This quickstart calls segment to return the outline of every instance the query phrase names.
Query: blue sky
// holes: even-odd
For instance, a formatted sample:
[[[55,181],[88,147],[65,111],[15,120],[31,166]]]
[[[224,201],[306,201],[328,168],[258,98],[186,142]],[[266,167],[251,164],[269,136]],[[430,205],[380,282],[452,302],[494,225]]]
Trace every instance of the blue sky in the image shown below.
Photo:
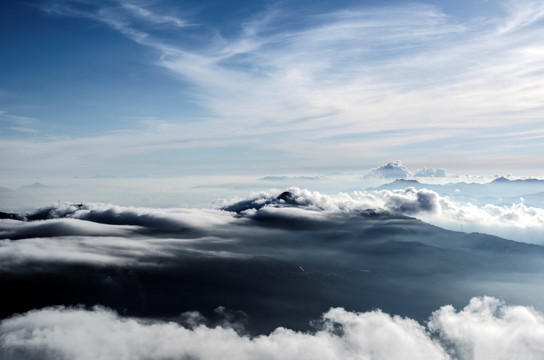
[[[254,174],[258,175],[321,173],[364,170],[399,158],[412,168],[433,167],[456,171],[531,174],[541,172],[544,131],[544,41],[543,32],[544,2],[540,1],[218,1],[3,1],[0,5],[0,49],[0,140],[2,179],[32,179],[50,176],[92,176],[97,174],[162,176]]]

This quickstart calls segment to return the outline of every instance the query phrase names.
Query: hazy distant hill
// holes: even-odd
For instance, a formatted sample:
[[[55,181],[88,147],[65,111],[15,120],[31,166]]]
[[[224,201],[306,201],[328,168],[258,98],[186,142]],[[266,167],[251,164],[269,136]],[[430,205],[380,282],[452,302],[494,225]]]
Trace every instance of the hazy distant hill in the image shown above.
[[[475,203],[492,203],[496,204],[507,203],[519,203],[522,196],[529,204],[536,206],[542,206],[540,193],[544,193],[544,180],[536,179],[512,180],[502,177],[500,177],[488,183],[468,183],[464,182],[441,184],[428,184],[413,180],[398,179],[390,183],[384,184],[378,187],[367,188],[366,191],[405,189],[403,188],[412,187],[416,189],[421,189],[425,188],[464,202],[469,201]]]
[[[37,182],[36,183],[29,185],[25,185],[20,187],[19,189],[22,190],[37,190],[46,189],[47,187],[47,186],[41,183]]]

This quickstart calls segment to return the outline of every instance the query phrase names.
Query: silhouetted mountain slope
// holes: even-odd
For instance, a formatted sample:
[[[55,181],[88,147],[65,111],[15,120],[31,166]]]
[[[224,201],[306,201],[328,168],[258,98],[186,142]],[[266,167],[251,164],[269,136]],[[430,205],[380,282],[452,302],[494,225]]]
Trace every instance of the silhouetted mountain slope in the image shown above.
[[[4,252],[0,254],[0,286],[3,290],[1,317],[51,305],[104,305],[126,315],[173,319],[188,311],[199,311],[212,321],[220,321],[217,308],[222,306],[248,323],[246,328],[254,334],[268,332],[279,326],[307,330],[310,321],[333,306],[359,311],[380,308],[387,312],[424,320],[431,311],[446,303],[463,305],[472,297],[486,294],[544,308],[544,298],[525,294],[540,294],[543,275],[544,247],[515,242],[483,234],[469,234],[444,230],[412,218],[373,210],[338,213],[314,210],[291,192],[263,201],[245,201],[230,205],[223,210],[169,212],[157,210],[121,208],[80,204],[65,207],[44,209],[26,215],[27,221],[5,220],[0,229]],[[55,226],[57,233],[44,234],[44,226]]]

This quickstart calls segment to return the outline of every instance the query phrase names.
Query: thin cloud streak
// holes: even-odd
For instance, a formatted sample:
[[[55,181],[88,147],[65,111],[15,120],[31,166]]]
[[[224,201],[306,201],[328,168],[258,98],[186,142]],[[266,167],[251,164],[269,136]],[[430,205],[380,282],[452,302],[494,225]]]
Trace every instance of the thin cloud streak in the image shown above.
[[[282,151],[289,157],[300,157],[308,162],[321,153],[325,166],[357,149],[362,141],[373,141],[366,146],[370,156],[379,156],[406,146],[413,148],[413,156],[424,156],[428,150],[427,142],[438,137],[449,139],[454,150],[490,151],[490,156],[497,156],[497,149],[491,144],[478,142],[478,134],[486,134],[488,129],[510,124],[515,120],[520,131],[538,128],[541,116],[542,80],[539,74],[543,57],[539,32],[539,17],[533,14],[536,3],[524,2],[502,8],[505,14],[483,20],[455,18],[430,5],[420,5],[367,9],[355,8],[301,17],[298,28],[277,29],[295,16],[277,5],[244,23],[239,34],[227,37],[217,30],[214,37],[203,37],[200,45],[182,46],[160,38],[147,28],[157,25],[172,26],[181,37],[190,21],[156,13],[147,8],[113,2],[109,5],[92,5],[92,10],[84,11],[70,3],[57,2],[47,8],[50,14],[81,17],[100,22],[156,53],[157,64],[194,87],[193,99],[206,114],[190,123],[171,122],[169,131],[155,131],[155,139],[145,139],[149,130],[132,130],[122,133],[73,141],[95,143],[106,142],[117,151],[141,154],[148,150],[146,144],[157,150],[173,151],[196,145],[208,148],[246,144],[256,139],[272,151]],[[321,146],[328,137],[367,132],[370,127],[374,131],[401,130],[395,142],[361,138]],[[516,133],[500,132],[497,137],[523,149],[526,140]],[[433,133],[421,133],[421,128],[435,128]],[[307,143],[312,148],[312,152],[304,152]],[[331,151],[339,156],[326,159]],[[112,145],[118,140],[125,144],[121,146]]]

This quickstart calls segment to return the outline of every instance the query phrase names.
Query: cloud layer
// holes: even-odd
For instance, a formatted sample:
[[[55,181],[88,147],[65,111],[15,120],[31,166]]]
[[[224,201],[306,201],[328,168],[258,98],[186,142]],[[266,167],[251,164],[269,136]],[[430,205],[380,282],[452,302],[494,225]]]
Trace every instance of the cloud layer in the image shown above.
[[[351,193],[343,193],[333,196],[298,188],[290,188],[285,191],[259,192],[247,198],[233,201],[221,201],[216,205],[223,210],[175,209],[159,209],[113,206],[101,204],[87,204],[81,207],[68,204],[41,209],[26,215],[27,219],[40,221],[21,222],[14,220],[4,220],[0,225],[0,238],[16,239],[21,238],[78,235],[101,236],[125,236],[149,233],[166,235],[171,234],[193,236],[199,233],[204,234],[208,228],[216,228],[242,222],[242,218],[250,218],[273,212],[277,215],[284,214],[288,217],[294,214],[301,217],[321,219],[332,214],[343,214],[356,213],[370,209],[377,211],[412,216],[448,229],[487,233],[529,243],[540,243],[544,226],[544,209],[526,205],[522,202],[506,205],[495,205],[491,204],[479,205],[455,201],[432,190],[409,187],[404,189],[369,191],[355,191]],[[235,218],[233,212],[239,215]]]
[[[291,187],[290,192],[293,196],[288,199],[277,199],[277,195],[264,192],[257,194],[252,198],[225,206],[226,210],[258,209],[267,206],[295,206],[303,209],[339,213],[347,213],[371,209],[416,217],[428,222],[454,230],[475,231],[492,234],[530,243],[541,243],[542,231],[544,224],[544,209],[525,205],[521,202],[516,204],[506,205],[478,205],[456,202],[431,190],[409,187],[404,189],[372,191],[356,191],[350,194],[342,193],[336,196],[331,196]]]
[[[182,312],[197,310],[208,316],[220,305],[248,315],[247,329],[253,334],[262,334],[282,325],[298,331],[307,329],[309,320],[314,319],[329,308],[341,306],[358,311],[367,311],[379,307],[387,312],[404,315],[419,320],[444,303],[459,306],[473,296],[488,294],[519,303],[544,308],[541,290],[543,248],[486,235],[447,231],[407,216],[454,216],[464,209],[431,191],[410,189],[393,191],[359,192],[329,196],[316,192],[294,188],[285,191],[254,194],[246,199],[223,203],[221,209],[150,209],[97,204],[68,204],[41,209],[24,215],[26,220],[0,219],[0,287],[13,295],[5,299],[0,317],[52,305],[101,304],[127,315],[170,319]]]
[[[340,308],[332,308],[321,317],[314,332],[299,332],[284,328],[277,328],[271,334],[254,337],[244,335],[230,327],[207,327],[194,322],[190,328],[174,322],[153,321],[122,317],[110,310],[100,307],[91,309],[55,307],[31,311],[2,321],[0,325],[0,353],[4,359],[100,359],[207,359],[227,358],[248,359],[446,359],[472,360],[522,358],[529,360],[542,358],[544,354],[544,315],[528,307],[506,305],[494,297],[472,298],[467,306],[459,311],[448,305],[434,312],[426,327],[411,319],[389,315],[379,310],[362,313],[350,312]]]

